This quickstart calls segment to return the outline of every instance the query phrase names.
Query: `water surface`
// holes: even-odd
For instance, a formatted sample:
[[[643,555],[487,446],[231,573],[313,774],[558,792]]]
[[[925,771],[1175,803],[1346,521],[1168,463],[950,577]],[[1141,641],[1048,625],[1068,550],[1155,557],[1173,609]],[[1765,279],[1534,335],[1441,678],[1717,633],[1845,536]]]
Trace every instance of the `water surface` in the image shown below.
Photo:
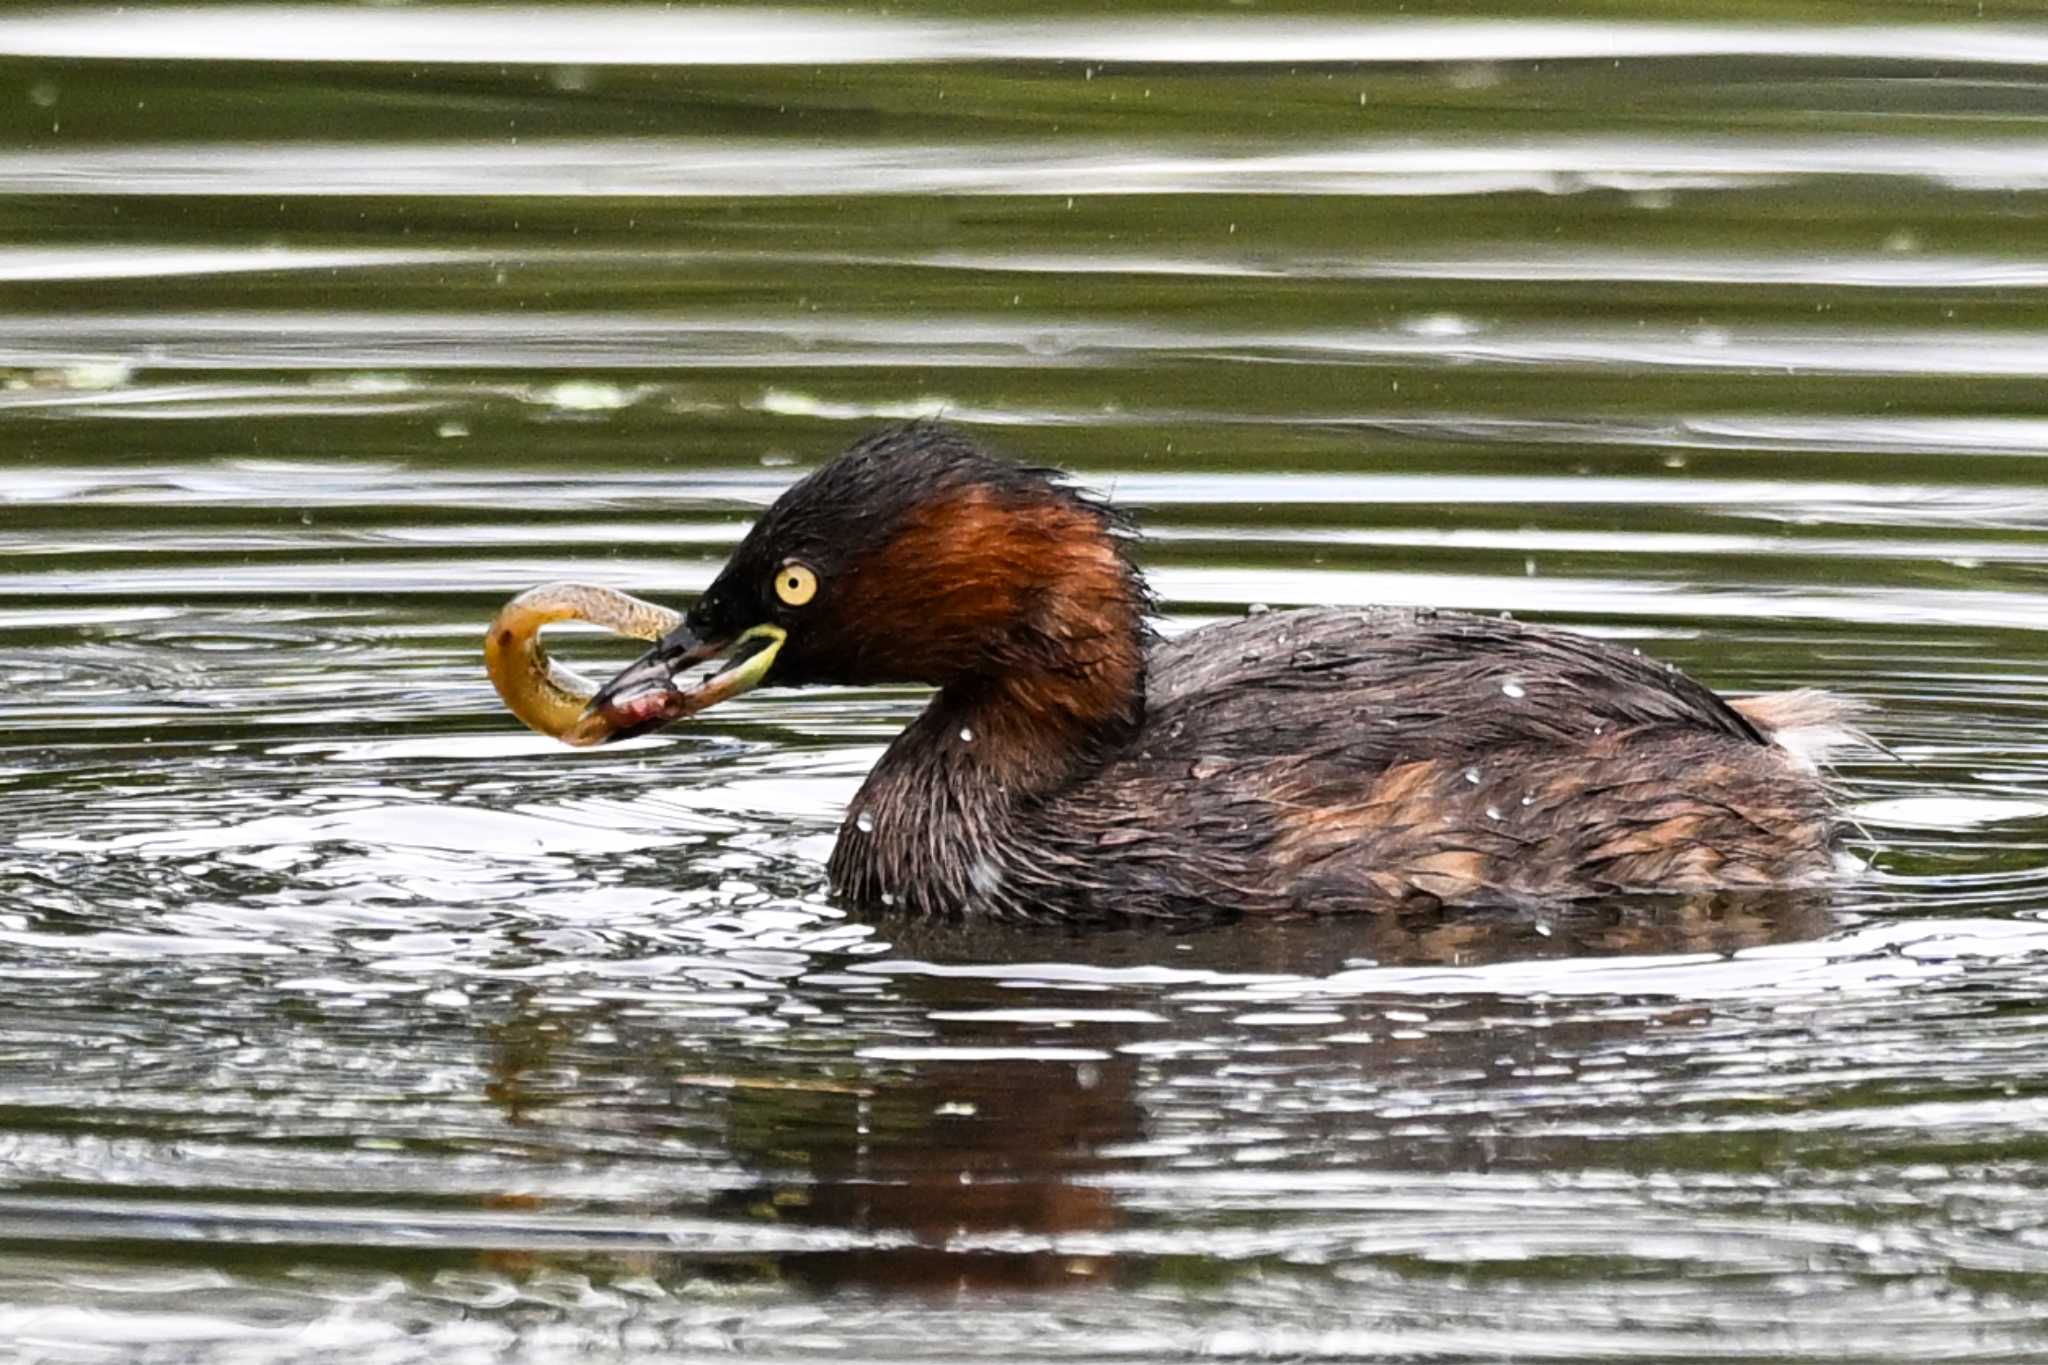
[[[1049,3],[1010,10],[307,5],[12,9],[0,15],[0,1334],[18,1359],[441,1362],[755,1355],[774,1359],[2023,1360],[2048,1356],[2048,1017],[2048,408],[2048,33],[2030,7],[1814,3],[1097,11]],[[685,602],[780,488],[861,432],[931,413],[1142,509],[1168,631],[1270,605],[1407,603],[1501,612],[1622,640],[1734,693],[1823,685],[1869,700],[1883,745],[1842,770],[1862,872],[1831,895],[1592,905],[1537,913],[1088,933],[849,917],[823,895],[823,861],[845,797],[922,699],[913,691],[753,693],[680,732],[582,755],[519,731],[481,677],[480,628],[510,592],[564,576]],[[598,667],[627,652],[587,636],[566,651]]]

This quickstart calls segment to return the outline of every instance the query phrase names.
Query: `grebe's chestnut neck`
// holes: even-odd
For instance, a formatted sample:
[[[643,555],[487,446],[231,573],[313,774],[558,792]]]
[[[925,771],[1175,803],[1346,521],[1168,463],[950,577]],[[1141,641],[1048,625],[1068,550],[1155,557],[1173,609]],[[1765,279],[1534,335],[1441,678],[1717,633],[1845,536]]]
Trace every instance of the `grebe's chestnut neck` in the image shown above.
[[[1126,552],[1127,524],[1115,510],[1042,471],[995,460],[943,426],[920,423],[871,436],[789,489],[755,525],[677,630],[600,694],[592,708],[631,716],[619,732],[635,732],[675,718],[661,701],[688,695],[676,691],[676,669],[704,659],[758,629],[783,633],[772,662],[749,685],[925,684],[941,689],[933,712],[977,747],[978,763],[1016,792],[1049,790],[1131,737],[1143,715],[1149,598]]]

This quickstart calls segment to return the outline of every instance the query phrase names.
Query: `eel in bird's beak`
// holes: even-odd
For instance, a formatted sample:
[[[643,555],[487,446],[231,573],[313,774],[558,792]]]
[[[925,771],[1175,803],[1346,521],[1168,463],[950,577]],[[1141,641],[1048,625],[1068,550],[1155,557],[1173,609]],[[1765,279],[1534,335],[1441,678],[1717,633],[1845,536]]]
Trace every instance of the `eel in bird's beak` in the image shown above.
[[[696,713],[758,685],[770,670],[787,634],[779,626],[759,625],[730,639],[703,640],[675,612],[615,590],[577,583],[550,583],[518,595],[498,613],[485,637],[485,663],[492,682],[509,709],[532,729],[575,746],[592,746],[644,733]],[[600,688],[549,656],[539,637],[544,625],[584,621],[632,638],[656,642],[653,649]],[[730,654],[725,668],[692,686],[681,677],[693,666]]]
[[[695,714],[758,686],[772,666],[786,638],[786,631],[774,625],[757,625],[729,639],[705,639],[684,623],[661,638],[654,647],[597,690],[577,723],[559,737],[573,745],[593,745],[636,736]],[[727,655],[726,667],[693,685],[685,685],[684,675],[695,666]]]

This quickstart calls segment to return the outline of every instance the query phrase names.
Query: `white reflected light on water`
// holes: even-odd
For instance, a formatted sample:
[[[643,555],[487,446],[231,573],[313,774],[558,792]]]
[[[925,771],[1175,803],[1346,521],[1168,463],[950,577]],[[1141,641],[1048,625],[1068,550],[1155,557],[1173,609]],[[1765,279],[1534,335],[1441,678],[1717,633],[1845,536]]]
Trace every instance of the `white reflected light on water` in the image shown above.
[[[458,7],[424,4],[388,9],[330,5],[164,6],[34,13],[0,18],[0,54],[47,57],[292,62],[746,66],[1043,61],[1242,65],[1258,63],[1451,63],[1705,57],[1771,57],[2000,66],[2048,66],[2048,30],[2035,23],[1802,24],[1647,23],[1619,16],[1596,23],[1540,19],[1375,22],[1314,17],[1203,15],[1196,19],[1135,14],[1106,19],[1046,15],[1025,19],[939,19],[908,14],[868,16],[799,8],[478,5]]]
[[[1807,176],[1857,175],[1921,182],[1963,192],[2024,192],[2048,189],[2048,140],[2013,134],[1994,141],[1942,136],[1837,138],[1720,134],[1619,138],[1596,136],[1370,141],[1276,151],[1215,151],[1117,141],[982,142],[969,149],[944,145],[670,139],[592,140],[529,138],[468,142],[250,144],[237,142],[0,153],[0,194],[75,193],[134,196],[619,196],[701,199],[851,195],[1017,196],[1254,195],[1447,196],[1766,189]]]

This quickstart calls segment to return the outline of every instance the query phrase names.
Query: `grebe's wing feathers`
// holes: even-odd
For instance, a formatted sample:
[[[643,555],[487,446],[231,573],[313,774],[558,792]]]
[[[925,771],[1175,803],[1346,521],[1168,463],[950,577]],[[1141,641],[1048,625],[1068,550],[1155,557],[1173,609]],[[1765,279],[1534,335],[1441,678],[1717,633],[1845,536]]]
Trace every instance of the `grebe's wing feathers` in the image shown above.
[[[1715,693],[1674,669],[1613,643],[1509,620],[1424,610],[1380,608],[1273,613],[1201,629],[1154,650],[1151,659],[1148,737],[1155,749],[1191,740],[1190,750],[1227,756],[1341,751],[1367,765],[1426,757],[1453,757],[1534,743],[1580,744],[1605,732],[1669,726],[1765,744],[1756,725]]]

